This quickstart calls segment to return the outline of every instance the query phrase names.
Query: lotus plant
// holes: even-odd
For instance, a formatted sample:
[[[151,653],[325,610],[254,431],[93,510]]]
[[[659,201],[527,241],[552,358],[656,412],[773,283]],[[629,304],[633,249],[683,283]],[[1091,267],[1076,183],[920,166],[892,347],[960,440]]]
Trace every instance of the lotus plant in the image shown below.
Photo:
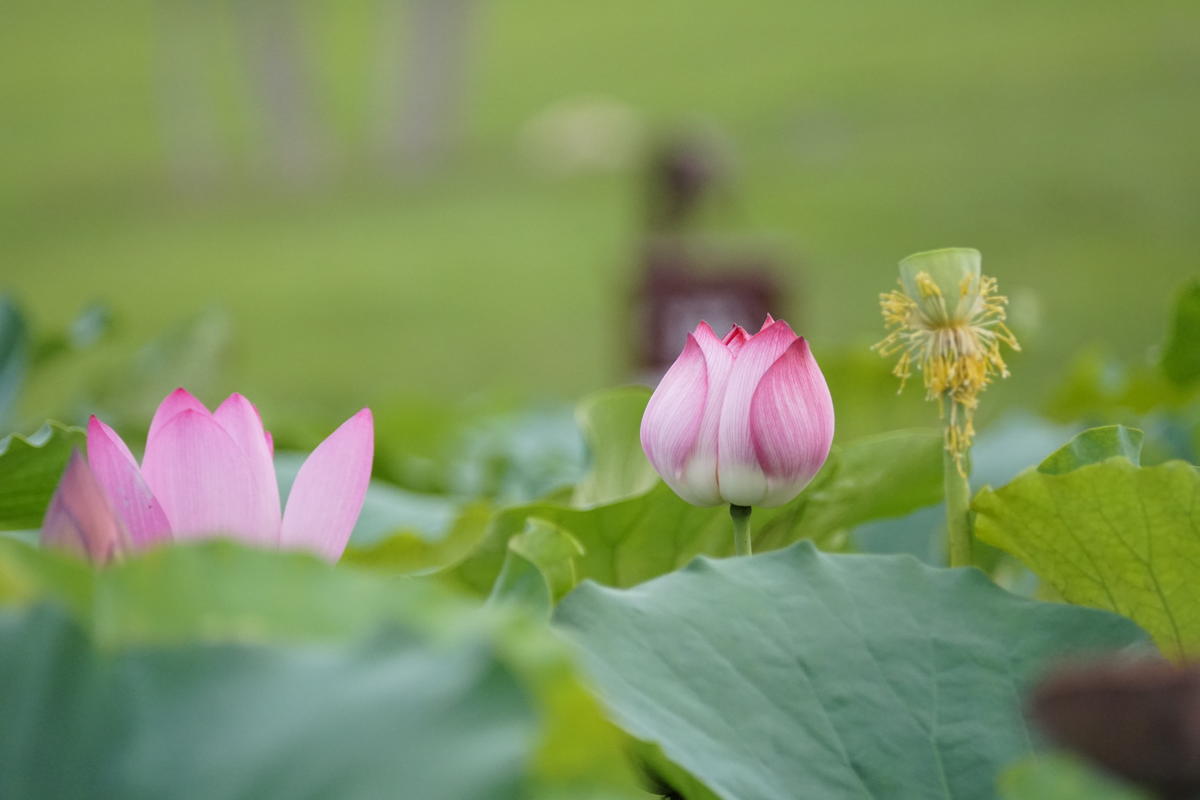
[[[944,424],[944,478],[949,538],[949,562],[954,567],[971,563],[968,466],[968,453],[975,434],[973,421],[981,392],[997,377],[1006,378],[1010,374],[1001,353],[1001,345],[1020,351],[1019,343],[1005,324],[1007,298],[998,294],[996,278],[981,274],[981,252],[970,248],[947,248],[913,254],[899,262],[899,289],[880,295],[880,304],[888,335],[874,347],[884,357],[899,356],[893,372],[901,381],[901,392],[914,368],[922,373],[927,399],[936,402]]]
[[[43,544],[75,551],[100,564],[129,551],[143,549],[169,541],[226,536],[261,547],[309,550],[333,562],[340,557],[360,513],[370,477],[374,440],[371,410],[364,408],[340,426],[308,456],[297,475],[282,513],[273,459],[273,441],[254,405],[241,394],[232,394],[213,412],[184,389],[177,389],[161,403],[152,419],[141,466],[117,433],[93,415],[87,427],[87,457],[74,453],[46,513],[41,535]]]
[[[786,322],[768,316],[759,332],[752,335],[736,324],[724,338],[719,338],[708,324],[702,321],[688,337],[682,353],[660,381],[645,410],[641,426],[641,441],[648,459],[667,484],[685,501],[702,507],[729,503],[734,522],[735,550],[740,554],[750,553],[749,517],[751,506],[779,506],[792,500],[810,483],[828,457],[834,431],[834,409],[826,381],[805,339],[796,335]]]

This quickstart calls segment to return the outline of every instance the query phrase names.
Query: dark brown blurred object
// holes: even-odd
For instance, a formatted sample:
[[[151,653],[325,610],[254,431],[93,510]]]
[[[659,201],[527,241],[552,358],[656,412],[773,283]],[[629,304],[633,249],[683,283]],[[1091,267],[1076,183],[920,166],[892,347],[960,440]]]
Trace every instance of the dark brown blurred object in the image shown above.
[[[651,235],[683,231],[697,216],[703,199],[722,189],[728,174],[728,167],[724,165],[711,147],[694,140],[681,139],[671,141],[660,147],[651,159],[649,173],[647,222]]]
[[[690,331],[703,319],[722,337],[735,323],[756,332],[768,313],[779,313],[782,293],[772,258],[752,241],[722,242],[706,235],[698,228],[701,215],[721,198],[729,209],[728,168],[711,147],[693,139],[678,139],[661,146],[650,162],[646,230],[640,253],[642,273],[636,296],[637,320],[636,361],[640,377],[654,383],[678,356]]]
[[[1169,800],[1200,797],[1200,666],[1192,665],[1181,667],[1160,659],[1114,659],[1061,667],[1042,680],[1031,695],[1029,714],[1042,730],[1057,743],[1084,756],[1108,771]]]
[[[670,246],[651,247],[647,247],[644,257],[646,269],[641,289],[641,306],[643,313],[638,361],[644,371],[657,379],[671,365],[683,348],[687,334],[702,320],[708,322],[720,337],[735,324],[741,324],[754,334],[771,309],[778,310],[778,288],[766,262],[747,258],[743,261],[723,261],[716,272],[706,273],[695,268],[695,257]]]

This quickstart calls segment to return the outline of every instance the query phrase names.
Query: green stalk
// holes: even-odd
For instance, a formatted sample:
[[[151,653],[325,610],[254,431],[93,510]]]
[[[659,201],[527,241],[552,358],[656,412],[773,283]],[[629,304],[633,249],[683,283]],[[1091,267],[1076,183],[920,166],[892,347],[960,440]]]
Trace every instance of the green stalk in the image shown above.
[[[961,472],[955,455],[947,449],[943,451],[944,490],[945,494],[948,538],[949,563],[950,567],[967,566],[971,565],[971,521],[969,516],[970,494],[968,477]]]
[[[750,523],[751,507],[730,504],[730,513],[733,523],[735,555],[751,555],[751,532]]]

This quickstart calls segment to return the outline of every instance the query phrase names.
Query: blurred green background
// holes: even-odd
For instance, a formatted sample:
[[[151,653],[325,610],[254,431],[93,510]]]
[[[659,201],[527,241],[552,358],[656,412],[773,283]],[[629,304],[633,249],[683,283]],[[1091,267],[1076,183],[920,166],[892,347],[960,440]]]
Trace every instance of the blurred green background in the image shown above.
[[[1200,3],[993,0],[836,3],[611,0],[589,4],[544,0],[454,0],[458,20],[429,18],[430,3],[363,0],[289,2],[5,0],[0,79],[0,289],[15,292],[38,327],[64,326],[89,301],[108,303],[118,324],[107,357],[114,364],[165,327],[210,306],[229,309],[235,356],[218,381],[277,409],[322,414],[406,397],[422,399],[492,390],[560,400],[630,377],[629,294],[636,276],[646,144],[666,130],[701,129],[719,134],[737,171],[736,202],[705,223],[719,230],[762,237],[784,254],[789,318],[821,354],[872,342],[882,334],[875,295],[894,284],[894,262],[912,251],[950,245],[977,246],[1013,301],[1014,325],[1025,341],[1023,397],[1040,392],[1082,346],[1135,358],[1162,338],[1171,294],[1197,267],[1200,112]],[[418,61],[456,109],[427,153],[407,160],[398,148]],[[27,402],[50,405],[71,378],[64,372]],[[293,74],[271,62],[276,56],[303,67]],[[448,46],[431,33],[460,30]]]

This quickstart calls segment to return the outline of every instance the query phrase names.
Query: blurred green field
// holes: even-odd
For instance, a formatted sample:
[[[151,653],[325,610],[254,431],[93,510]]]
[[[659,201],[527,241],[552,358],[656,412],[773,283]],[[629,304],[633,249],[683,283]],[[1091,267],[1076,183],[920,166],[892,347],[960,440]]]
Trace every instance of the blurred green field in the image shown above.
[[[317,50],[321,101],[336,135],[337,174],[328,185],[297,197],[274,191],[257,180],[260,151],[228,31],[214,14],[210,77],[230,155],[229,173],[203,196],[180,198],[168,183],[156,96],[156,3],[7,0],[0,41],[7,67],[0,72],[0,289],[14,289],[40,325],[62,324],[88,301],[101,299],[117,310],[121,340],[129,348],[186,314],[216,303],[232,311],[239,350],[227,381],[256,398],[294,408],[359,405],[393,397],[514,388],[547,397],[567,397],[626,378],[628,300],[642,180],[636,168],[607,175],[551,177],[529,166],[517,144],[528,119],[561,100],[598,94],[630,104],[651,129],[697,118],[722,130],[736,147],[741,175],[739,211],[726,226],[779,239],[791,258],[789,316],[818,353],[879,338],[876,294],[891,287],[898,257],[947,244],[977,246],[1024,318],[1026,392],[1035,392],[1079,348],[1095,346],[1129,358],[1161,339],[1171,292],[1198,269],[1200,97],[1199,5],[1192,0],[1133,4],[1108,0],[819,4],[775,0],[576,3],[502,0],[480,5],[463,149],[446,171],[401,186],[380,177],[367,156],[380,2],[306,3]]]

